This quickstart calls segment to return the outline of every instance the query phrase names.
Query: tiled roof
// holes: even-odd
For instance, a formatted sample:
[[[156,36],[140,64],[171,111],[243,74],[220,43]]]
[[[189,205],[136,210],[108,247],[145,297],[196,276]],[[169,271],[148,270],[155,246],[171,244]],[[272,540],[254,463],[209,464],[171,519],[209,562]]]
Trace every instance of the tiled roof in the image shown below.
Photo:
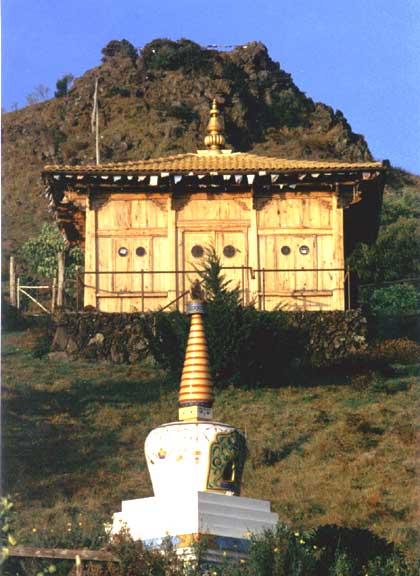
[[[263,156],[247,153],[231,153],[201,154],[187,153],[177,155],[145,160],[93,165],[48,165],[44,167],[44,174],[64,173],[69,174],[158,174],[165,172],[172,174],[181,174],[190,173],[197,174],[213,172],[228,173],[249,173],[258,171],[277,172],[291,172],[310,171],[314,172],[380,170],[386,168],[386,162],[360,162],[356,163],[335,161],[294,160]]]

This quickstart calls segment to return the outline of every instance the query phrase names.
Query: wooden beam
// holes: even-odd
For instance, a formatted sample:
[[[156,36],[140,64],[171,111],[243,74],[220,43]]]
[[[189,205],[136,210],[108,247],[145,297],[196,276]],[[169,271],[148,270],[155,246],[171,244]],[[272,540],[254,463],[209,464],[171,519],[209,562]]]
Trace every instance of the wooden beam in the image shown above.
[[[110,552],[101,550],[75,549],[56,549],[40,548],[25,546],[12,546],[8,547],[9,557],[38,558],[44,558],[66,560],[75,560],[77,556],[82,560],[91,561],[100,561],[119,562],[119,559]]]

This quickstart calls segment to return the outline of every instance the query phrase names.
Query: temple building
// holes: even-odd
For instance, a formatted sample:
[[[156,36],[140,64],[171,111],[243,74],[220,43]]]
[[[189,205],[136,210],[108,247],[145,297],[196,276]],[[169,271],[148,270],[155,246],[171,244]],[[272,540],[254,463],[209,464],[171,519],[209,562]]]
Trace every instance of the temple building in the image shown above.
[[[187,290],[204,259],[206,248],[212,246],[220,257],[227,277],[240,286],[244,304],[253,302],[258,309],[271,309],[342,310],[349,305],[349,277],[345,268],[345,258],[358,240],[371,244],[376,238],[387,163],[294,160],[237,152],[224,148],[223,123],[217,105],[213,100],[204,148],[196,152],[145,160],[96,165],[46,166],[43,172],[47,196],[68,242],[81,244],[85,250],[84,305],[110,312],[139,312],[160,308],[185,308]]]

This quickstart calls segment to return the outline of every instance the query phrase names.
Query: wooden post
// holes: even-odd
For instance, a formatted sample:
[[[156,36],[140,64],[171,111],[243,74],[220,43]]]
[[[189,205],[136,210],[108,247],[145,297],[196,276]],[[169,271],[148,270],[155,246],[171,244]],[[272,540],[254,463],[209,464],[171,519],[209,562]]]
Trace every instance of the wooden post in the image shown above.
[[[18,276],[17,281],[16,297],[17,309],[20,309],[20,279]]]
[[[17,303],[16,296],[16,277],[15,260],[14,256],[10,256],[10,265],[9,286],[10,286],[9,293],[9,298],[11,306],[16,307]]]
[[[56,303],[57,307],[62,307],[64,302],[64,272],[65,268],[64,259],[64,253],[60,252],[57,256],[58,262],[58,267],[57,294],[57,298]]]
[[[174,270],[174,274],[170,274],[166,275],[166,283],[168,294],[168,303],[174,300],[178,297],[178,275],[176,274],[177,268],[177,221],[176,223],[177,214],[172,202],[172,191],[168,197],[168,203],[167,207],[168,215],[168,226],[167,230],[168,244],[168,266],[169,270]],[[179,306],[178,300],[176,303],[177,310]]]
[[[97,306],[97,247],[96,212],[88,197],[86,200],[85,240],[85,270],[89,272],[89,274],[84,273],[84,306]]]
[[[54,313],[56,305],[56,297],[57,293],[56,286],[57,282],[55,276],[53,279],[52,285],[52,289],[51,308],[51,312]]]
[[[249,279],[250,300],[256,300],[258,309],[261,309],[261,299],[259,294],[260,284],[259,274],[253,274],[252,271],[259,268],[259,260],[258,253],[259,255],[258,244],[259,240],[258,235],[258,228],[257,211],[255,205],[255,193],[253,190],[250,207],[250,222],[248,246],[249,246],[248,266],[251,266],[251,273]]]
[[[83,568],[81,560],[80,555],[77,554],[75,558],[75,564],[76,572],[76,576],[82,576],[83,574]]]

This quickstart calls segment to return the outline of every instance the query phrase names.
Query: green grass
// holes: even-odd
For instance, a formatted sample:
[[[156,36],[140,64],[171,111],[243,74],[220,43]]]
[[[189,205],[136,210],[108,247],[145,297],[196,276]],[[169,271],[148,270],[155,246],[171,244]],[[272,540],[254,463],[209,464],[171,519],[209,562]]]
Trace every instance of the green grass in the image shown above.
[[[79,524],[92,524],[110,519],[112,512],[119,510],[121,499],[149,497],[152,493],[143,451],[145,437],[152,428],[177,418],[177,390],[166,385],[163,373],[151,365],[121,366],[76,362],[61,362],[33,357],[36,333],[28,331],[6,335],[3,340],[3,476],[3,490],[16,502],[19,541],[69,546],[94,541]],[[242,496],[269,499],[282,521],[296,528],[309,528],[328,523],[371,529],[377,534],[404,545],[413,555],[416,547],[416,510],[420,501],[416,492],[416,439],[419,422],[419,381],[413,370],[403,370],[401,376],[388,377],[373,374],[372,378],[345,383],[254,390],[228,389],[217,394],[215,408],[216,419],[233,424],[246,431],[249,447],[249,458],[245,469]]]

